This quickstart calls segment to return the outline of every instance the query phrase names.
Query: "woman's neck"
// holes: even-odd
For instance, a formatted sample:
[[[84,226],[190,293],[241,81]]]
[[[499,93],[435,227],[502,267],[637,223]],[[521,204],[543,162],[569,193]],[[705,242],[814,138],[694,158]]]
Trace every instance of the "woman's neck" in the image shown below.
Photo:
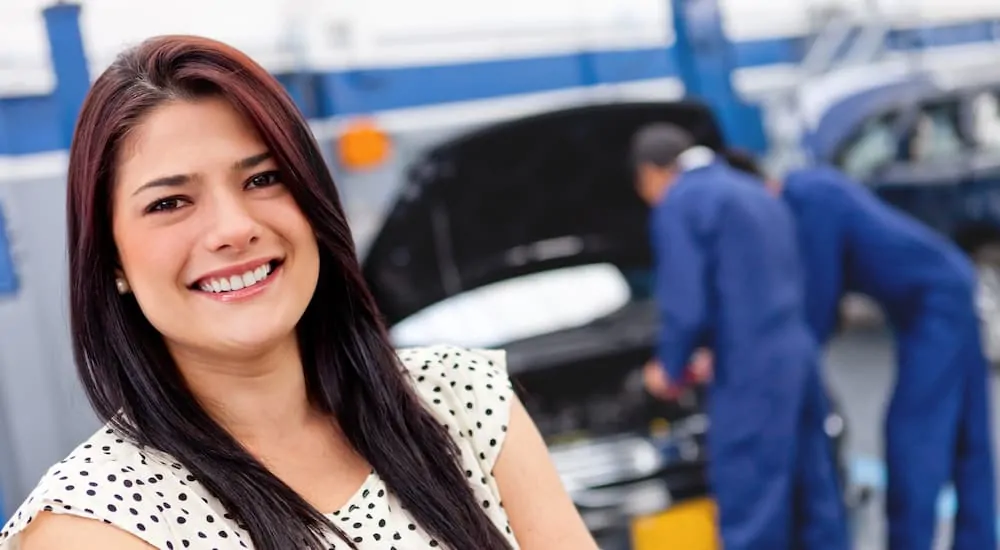
[[[179,368],[191,391],[208,413],[238,440],[247,446],[259,441],[270,441],[291,433],[300,432],[304,426],[312,425],[321,415],[309,405],[303,367],[295,335],[264,353],[235,360],[197,354],[178,349],[172,351]]]

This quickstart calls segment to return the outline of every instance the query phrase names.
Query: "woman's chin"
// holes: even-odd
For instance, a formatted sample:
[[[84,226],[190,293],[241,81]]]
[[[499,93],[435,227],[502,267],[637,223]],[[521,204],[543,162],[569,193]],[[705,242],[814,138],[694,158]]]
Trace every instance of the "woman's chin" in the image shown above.
[[[183,368],[186,357],[194,360],[194,363],[207,363],[254,362],[259,361],[271,355],[292,352],[297,349],[297,339],[293,325],[289,327],[263,326],[259,324],[251,324],[247,326],[239,327],[231,325],[224,330],[217,330],[194,341],[190,340],[184,344],[170,346],[174,352],[175,358]]]
[[[296,343],[296,337],[293,326],[289,329],[270,331],[261,330],[240,332],[227,335],[219,340],[218,348],[237,358],[244,356],[257,357]]]

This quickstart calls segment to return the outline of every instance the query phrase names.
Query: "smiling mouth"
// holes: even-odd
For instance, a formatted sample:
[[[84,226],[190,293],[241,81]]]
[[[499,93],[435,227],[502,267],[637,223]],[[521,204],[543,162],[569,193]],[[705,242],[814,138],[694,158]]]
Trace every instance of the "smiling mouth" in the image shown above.
[[[227,277],[214,277],[202,279],[190,286],[191,290],[215,294],[223,294],[248,288],[259,284],[267,280],[283,262],[282,260],[272,260],[244,273]]]

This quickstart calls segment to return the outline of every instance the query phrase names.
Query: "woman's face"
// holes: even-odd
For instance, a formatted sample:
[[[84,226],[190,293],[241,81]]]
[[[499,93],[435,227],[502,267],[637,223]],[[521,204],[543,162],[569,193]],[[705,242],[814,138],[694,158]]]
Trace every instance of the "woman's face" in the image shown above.
[[[164,336],[172,351],[224,359],[256,356],[294,336],[294,330],[315,291],[319,272],[319,255],[313,230],[284,184],[277,165],[257,133],[226,101],[215,99],[169,102],[153,110],[129,135],[118,158],[113,194],[113,231],[122,273],[148,321]]]

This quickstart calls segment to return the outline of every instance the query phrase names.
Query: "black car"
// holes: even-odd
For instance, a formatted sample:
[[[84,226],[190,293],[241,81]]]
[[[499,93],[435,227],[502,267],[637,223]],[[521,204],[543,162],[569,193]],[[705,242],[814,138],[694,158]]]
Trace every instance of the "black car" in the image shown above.
[[[640,370],[652,355],[658,327],[657,313],[649,293],[651,260],[647,230],[647,207],[636,197],[626,154],[631,137],[638,128],[653,121],[668,121],[687,127],[701,144],[721,148],[722,136],[709,110],[697,103],[603,104],[552,112],[478,130],[437,146],[412,165],[407,180],[364,259],[364,273],[389,324],[393,326],[444,300],[502,281],[564,268],[602,264],[614,265],[628,283],[629,297],[617,311],[579,325],[502,343],[516,390],[544,436],[566,486],[604,548],[628,548],[630,520],[706,494],[704,435],[707,427],[699,392],[694,390],[674,404],[655,400],[644,391]],[[843,423],[836,418],[829,424],[839,445]]]

